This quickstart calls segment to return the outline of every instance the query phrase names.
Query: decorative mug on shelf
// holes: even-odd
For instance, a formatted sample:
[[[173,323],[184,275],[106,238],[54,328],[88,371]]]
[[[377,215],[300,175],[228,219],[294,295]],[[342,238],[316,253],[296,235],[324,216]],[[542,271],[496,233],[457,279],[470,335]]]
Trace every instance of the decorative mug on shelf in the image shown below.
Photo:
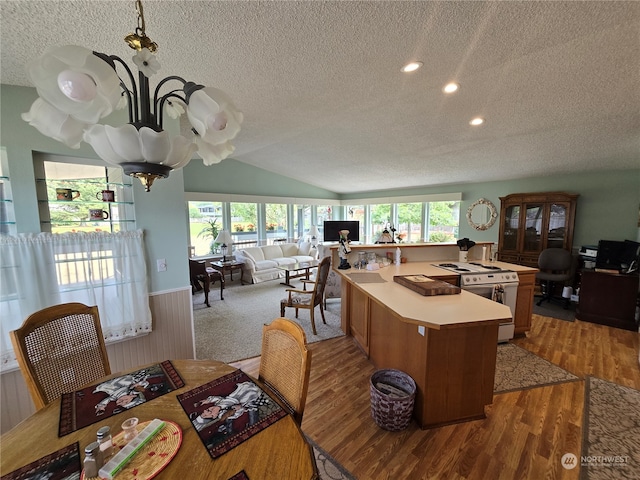
[[[72,201],[80,196],[80,191],[74,190],[67,188],[56,188],[56,197],[58,201]]]
[[[96,198],[103,201],[108,202],[114,202],[115,200],[115,192],[112,190],[103,190],[101,191],[96,193]]]
[[[100,209],[90,209],[89,211],[90,219],[93,220],[105,220],[109,218],[109,214],[107,211]]]

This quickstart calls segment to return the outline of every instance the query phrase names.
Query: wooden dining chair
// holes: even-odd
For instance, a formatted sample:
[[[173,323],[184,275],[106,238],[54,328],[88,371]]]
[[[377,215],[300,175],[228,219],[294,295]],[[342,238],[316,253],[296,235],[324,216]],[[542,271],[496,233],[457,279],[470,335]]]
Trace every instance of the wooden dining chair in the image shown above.
[[[293,321],[285,318],[277,318],[269,324],[263,326],[262,348],[259,371],[259,380],[269,387],[287,406],[297,422],[301,424],[306,401],[309,381],[311,361],[311,353],[306,346],[306,334],[300,325]]]
[[[295,308],[295,315],[298,319],[298,310],[301,308],[310,310],[310,318],[313,334],[317,335],[314,318],[315,307],[319,305],[323,323],[326,323],[324,312],[323,300],[324,292],[330,268],[331,257],[326,257],[321,260],[318,266],[314,281],[306,281],[306,283],[313,283],[313,290],[286,289],[288,296],[281,300],[281,316],[284,317],[286,307]]]
[[[42,408],[65,393],[74,391],[111,373],[97,306],[87,306],[81,303],[66,303],[45,308],[30,315],[19,329],[9,332],[18,364],[25,379],[29,391],[37,409]]]

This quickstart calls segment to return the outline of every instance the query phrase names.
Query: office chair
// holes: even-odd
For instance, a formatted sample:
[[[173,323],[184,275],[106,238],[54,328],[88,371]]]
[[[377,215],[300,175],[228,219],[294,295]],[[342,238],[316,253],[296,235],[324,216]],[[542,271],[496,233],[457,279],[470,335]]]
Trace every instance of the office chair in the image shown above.
[[[539,306],[545,301],[550,302],[554,301],[561,302],[566,310],[569,305],[569,299],[554,297],[553,294],[555,284],[562,282],[563,283],[571,279],[573,275],[572,268],[573,257],[570,251],[559,248],[549,248],[542,251],[538,260],[538,266],[540,271],[536,273],[536,279],[540,281],[542,289],[542,297],[537,304]]]

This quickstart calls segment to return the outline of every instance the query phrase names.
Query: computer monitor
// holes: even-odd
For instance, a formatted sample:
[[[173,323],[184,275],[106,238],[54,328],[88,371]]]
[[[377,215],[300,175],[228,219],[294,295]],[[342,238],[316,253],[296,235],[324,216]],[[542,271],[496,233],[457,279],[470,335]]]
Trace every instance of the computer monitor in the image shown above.
[[[596,269],[602,269],[624,271],[628,270],[633,261],[637,262],[640,248],[640,243],[628,240],[622,241],[600,240],[598,244],[598,249],[596,259]]]
[[[359,221],[354,221],[338,220],[336,221],[324,221],[323,230],[323,240],[326,242],[338,242],[340,239],[339,232],[342,230],[349,230],[348,240],[356,242],[359,241]]]

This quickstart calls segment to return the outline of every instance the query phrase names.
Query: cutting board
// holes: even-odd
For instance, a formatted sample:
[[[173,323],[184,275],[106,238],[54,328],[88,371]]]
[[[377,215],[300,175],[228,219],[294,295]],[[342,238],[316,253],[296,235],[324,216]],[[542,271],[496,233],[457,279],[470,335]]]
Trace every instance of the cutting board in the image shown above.
[[[447,295],[460,294],[461,288],[443,281],[433,279],[425,275],[418,274],[420,275],[409,275],[395,276],[393,277],[394,281],[424,296]]]

